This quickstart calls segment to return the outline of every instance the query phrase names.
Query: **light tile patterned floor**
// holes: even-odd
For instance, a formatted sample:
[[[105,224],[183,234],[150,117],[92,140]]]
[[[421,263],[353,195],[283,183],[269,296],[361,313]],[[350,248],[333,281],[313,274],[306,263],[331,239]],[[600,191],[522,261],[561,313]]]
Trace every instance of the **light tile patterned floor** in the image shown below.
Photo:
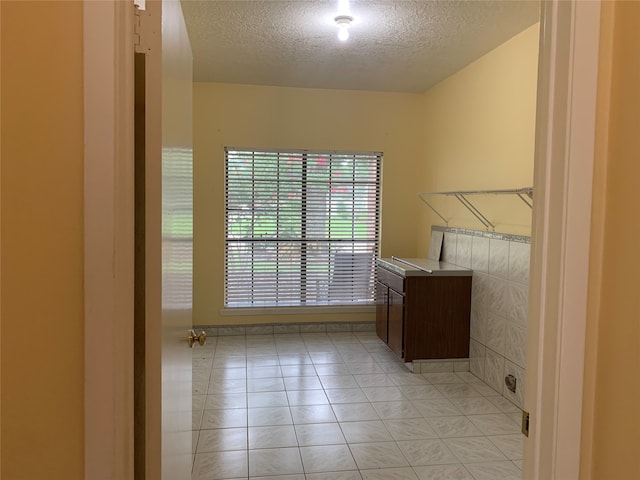
[[[194,349],[193,368],[193,435],[194,455],[193,480],[253,479],[290,480],[521,480],[522,436],[519,432],[520,410],[469,373],[413,374],[372,332],[348,333],[310,333],[211,337],[206,346]]]

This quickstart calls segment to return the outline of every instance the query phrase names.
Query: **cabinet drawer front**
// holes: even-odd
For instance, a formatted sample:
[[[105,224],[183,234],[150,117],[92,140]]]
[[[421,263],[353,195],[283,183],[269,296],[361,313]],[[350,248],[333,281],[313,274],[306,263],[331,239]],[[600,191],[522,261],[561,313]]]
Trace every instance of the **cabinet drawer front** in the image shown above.
[[[382,268],[378,267],[377,270],[378,281],[401,293],[404,293],[404,277],[400,276]]]

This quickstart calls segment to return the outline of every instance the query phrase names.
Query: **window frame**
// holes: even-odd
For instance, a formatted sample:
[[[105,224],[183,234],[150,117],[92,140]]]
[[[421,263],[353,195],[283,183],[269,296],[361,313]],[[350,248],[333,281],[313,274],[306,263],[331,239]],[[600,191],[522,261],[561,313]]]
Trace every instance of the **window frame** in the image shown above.
[[[375,259],[380,253],[380,239],[382,175],[383,153],[378,151],[350,151],[295,149],[267,149],[245,148],[226,146],[224,150],[225,186],[225,200],[224,307],[226,311],[253,309],[283,309],[347,307],[372,307],[375,303]],[[271,155],[276,158],[277,178],[279,178],[282,159],[292,156],[300,160],[300,235],[294,238],[277,235],[264,241],[255,237],[255,232],[245,238],[232,238],[230,231],[230,221],[234,210],[230,206],[230,193],[236,193],[230,185],[230,157],[241,159],[251,158],[252,172],[251,217],[255,222],[256,198],[255,184],[265,179],[255,172],[256,155],[262,160]],[[284,300],[276,293],[274,301],[261,301],[248,294],[251,300],[237,301],[237,293],[230,295],[230,283],[231,244],[255,245],[288,241],[300,243],[300,292],[294,302],[289,298]],[[344,167],[344,160],[352,160],[350,180],[341,180],[341,184],[351,187],[352,204],[349,213],[352,231],[351,236],[347,238],[331,237],[331,226],[321,239],[314,239],[309,233],[311,193],[308,191],[321,185],[329,191],[336,182],[332,176],[333,168]],[[336,275],[338,246],[342,242],[351,250],[351,271],[349,267],[348,255],[342,255],[340,275],[330,280],[332,273],[328,273],[327,284],[333,282],[344,291],[351,289],[352,298],[346,300],[337,294],[326,293],[326,297],[321,299],[320,291],[316,287],[315,298],[308,293],[309,285],[307,276],[311,270],[311,261],[314,257],[307,252],[311,245],[325,244],[329,251],[329,260],[328,269]],[[325,182],[310,179],[311,162],[325,157],[328,163],[328,176]],[[374,231],[372,237],[360,238],[354,233],[357,224],[356,217],[362,214],[366,216],[365,229]],[[368,292],[359,296],[354,293],[356,288],[363,288],[354,278],[359,275],[366,278]],[[332,206],[325,203],[324,214],[331,224]],[[251,254],[251,285],[261,285],[254,281],[255,263]],[[278,199],[282,190],[278,182],[277,191]],[[364,186],[367,194],[356,193]],[[366,173],[358,176],[357,167]],[[363,259],[370,264],[362,266]],[[371,206],[369,197],[374,198]],[[239,281],[234,280],[234,288]],[[341,277],[343,284],[337,282]],[[362,210],[362,203],[367,207]],[[280,225],[278,215],[276,222]]]

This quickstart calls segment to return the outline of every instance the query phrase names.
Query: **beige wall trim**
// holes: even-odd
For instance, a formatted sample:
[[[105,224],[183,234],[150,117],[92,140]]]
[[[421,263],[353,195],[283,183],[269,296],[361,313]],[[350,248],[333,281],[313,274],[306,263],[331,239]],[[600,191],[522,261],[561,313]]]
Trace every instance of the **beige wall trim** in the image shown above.
[[[594,439],[594,430],[596,403],[597,348],[599,343],[598,332],[598,316],[602,304],[601,300],[603,281],[606,208],[607,172],[607,157],[609,145],[610,106],[611,96],[614,29],[615,2],[604,2],[602,6],[600,31],[598,97],[593,194],[594,199],[592,211],[590,277],[590,287],[586,341],[583,411],[580,478],[587,479],[593,478],[593,473]]]
[[[2,450],[2,376],[0,373],[0,453]],[[2,147],[1,143],[2,135],[2,121],[0,120],[0,185],[2,185]],[[2,294],[0,293],[0,346],[2,345]],[[0,52],[2,52],[2,5],[0,5]],[[2,89],[2,68],[0,68],[0,92]],[[2,455],[0,455],[0,476],[2,476]],[[2,218],[0,214],[0,240],[2,237],[2,231],[1,227],[2,223]],[[2,65],[2,53],[0,53],[0,65]],[[2,101],[0,98],[0,113],[2,110]],[[2,349],[0,348],[0,358],[2,358]],[[0,292],[2,291],[2,285],[0,281]],[[0,253],[2,250],[2,245],[0,242]],[[2,272],[2,265],[0,265],[0,272]],[[2,193],[0,190],[0,198],[2,198]],[[0,273],[0,279],[3,277]],[[0,208],[2,204],[0,201]],[[1,112],[0,119],[2,118]]]
[[[133,478],[133,158],[133,6],[131,2],[111,1],[99,2],[84,0],[85,136],[85,214],[84,218],[85,232],[85,478],[93,480],[129,480]]]
[[[163,48],[170,48],[163,44],[167,26],[163,20],[163,11],[165,0],[145,1],[145,10],[148,22],[146,32],[148,36],[144,42],[150,49],[145,54],[145,86],[144,193],[144,270],[144,298],[135,300],[144,302],[145,346],[144,387],[145,394],[144,463],[145,477],[149,479],[159,479],[166,475],[164,468],[165,456],[175,454],[169,448],[172,444],[163,445],[164,438],[163,425],[163,378],[163,330],[162,271],[163,267],[162,236],[162,188],[163,126],[162,122],[163,106]]]
[[[553,0],[543,3],[540,54],[538,112],[536,131],[536,153],[534,179],[535,198],[533,226],[530,303],[530,317],[525,408],[531,412],[530,436],[525,445],[524,479],[570,479],[579,478],[580,446],[589,255],[589,241],[594,147],[600,2],[590,2]]]
[[[2,269],[0,263],[0,347],[1,345],[1,338],[2,322],[1,313],[2,309],[1,307],[2,303],[1,300],[1,273]],[[2,398],[1,391],[1,374],[0,376],[0,453],[1,451],[1,430],[2,432],[1,424],[1,420],[2,416],[1,399]],[[1,167],[2,163],[1,158],[1,137],[2,139],[1,130],[2,132],[1,124],[1,120],[0,121],[0,186],[1,184],[1,173],[2,169]],[[1,46],[1,17],[2,5],[0,5],[0,52],[2,51]],[[2,467],[1,454],[0,457],[0,475],[1,477]],[[1,67],[0,69],[0,92],[1,90]],[[1,216],[0,214],[0,239],[1,237]],[[1,111],[1,98],[0,100],[0,113]],[[0,54],[0,66],[1,64],[1,52]],[[1,211],[1,200],[0,202],[0,213]],[[0,359],[1,357],[1,347],[0,349]],[[1,188],[0,190],[0,199],[1,197]],[[1,251],[1,243],[0,245],[0,253]],[[0,114],[0,119],[1,119],[1,112]]]

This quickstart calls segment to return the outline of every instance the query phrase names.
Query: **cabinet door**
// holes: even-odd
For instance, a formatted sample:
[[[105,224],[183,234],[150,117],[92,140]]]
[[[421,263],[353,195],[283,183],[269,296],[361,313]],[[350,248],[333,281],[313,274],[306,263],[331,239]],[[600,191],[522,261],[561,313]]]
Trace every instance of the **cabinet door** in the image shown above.
[[[390,288],[388,291],[388,339],[387,343],[390,349],[401,357],[403,357],[404,347],[404,296]]]
[[[388,287],[380,282],[376,282],[375,288],[376,300],[376,331],[377,335],[383,342],[387,343],[388,339]]]

